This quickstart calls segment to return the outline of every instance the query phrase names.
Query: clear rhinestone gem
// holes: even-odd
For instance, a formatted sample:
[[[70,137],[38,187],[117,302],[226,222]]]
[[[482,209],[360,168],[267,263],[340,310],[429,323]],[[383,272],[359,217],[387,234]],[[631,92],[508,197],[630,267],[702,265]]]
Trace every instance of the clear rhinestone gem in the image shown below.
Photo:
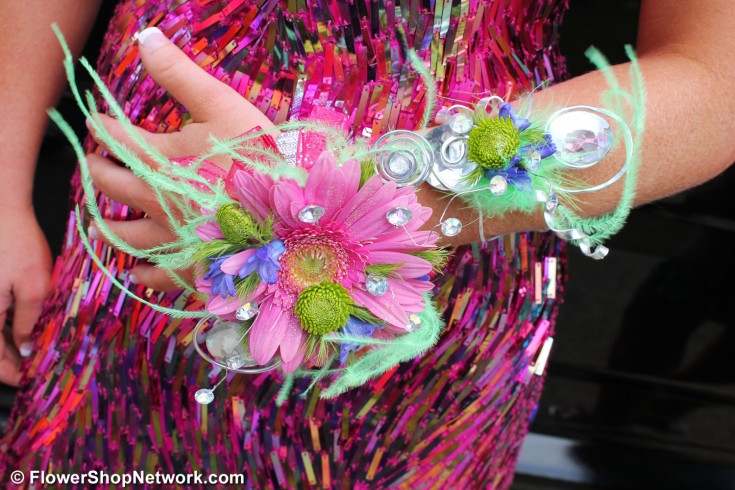
[[[415,165],[414,164],[415,162],[411,155],[407,154],[404,150],[400,152],[397,152],[390,156],[387,163],[387,171],[396,180],[404,179],[413,173]]]
[[[416,330],[421,324],[421,320],[418,314],[413,313],[409,315],[409,324],[405,327],[408,332],[412,332]]]
[[[526,169],[531,172],[535,172],[539,169],[541,161],[541,152],[537,150],[533,150],[528,153],[528,157],[526,163]]]
[[[460,135],[467,134],[471,130],[473,126],[473,122],[472,118],[469,114],[463,113],[458,113],[451,116],[448,122],[450,129],[455,133]]]
[[[194,396],[197,403],[204,405],[210,404],[214,399],[214,395],[212,390],[208,389],[199,389]]]
[[[545,208],[547,212],[554,212],[558,206],[559,204],[559,199],[558,197],[555,193],[551,193],[548,197],[545,203]]]
[[[208,352],[214,357],[220,360],[228,359],[230,357],[237,354],[246,355],[243,339],[244,339],[244,328],[240,323],[220,321],[206,333],[205,341]]]
[[[397,207],[390,210],[386,213],[386,217],[389,223],[396,227],[400,226],[404,226],[410,222],[412,218],[412,213],[409,208],[401,207]]]
[[[606,120],[590,111],[575,110],[561,114],[549,123],[549,132],[557,149],[556,157],[566,163],[578,166],[587,166],[595,163],[605,157],[612,147],[614,139],[612,128]]]
[[[258,304],[253,302],[248,302],[241,306],[236,312],[236,319],[242,321],[246,321],[251,319],[256,316],[259,310]]]
[[[460,220],[456,218],[448,218],[441,223],[441,229],[442,233],[446,236],[456,236],[461,232],[462,228],[462,224]]]
[[[305,207],[299,212],[298,217],[301,222],[308,223],[314,223],[318,222],[320,218],[325,214],[325,210],[322,206],[312,204]]]
[[[497,195],[501,195],[505,193],[507,189],[508,185],[507,181],[505,177],[501,175],[494,175],[490,180],[489,186],[492,194]]]
[[[386,278],[373,274],[369,274],[366,279],[366,288],[369,293],[374,296],[382,296],[386,294],[388,290],[388,282]]]
[[[238,369],[242,367],[246,364],[246,357],[241,354],[236,354],[231,356],[226,359],[226,364],[228,368],[234,370]]]

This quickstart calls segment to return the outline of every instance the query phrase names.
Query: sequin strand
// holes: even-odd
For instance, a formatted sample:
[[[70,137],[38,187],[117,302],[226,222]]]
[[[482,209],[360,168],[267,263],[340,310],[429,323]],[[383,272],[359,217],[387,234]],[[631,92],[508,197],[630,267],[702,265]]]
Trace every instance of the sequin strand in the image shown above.
[[[217,390],[215,403],[201,407],[192,398],[197,387],[213,385],[223,374],[199,358],[192,347],[192,320],[172,320],[120,294],[83,251],[71,212],[65,246],[53,270],[52,291],[34,333],[34,355],[25,361],[26,375],[1,446],[0,473],[6,477],[14,469],[69,473],[93,470],[120,473],[132,471],[245,473],[249,488],[508,488],[520,445],[536,407],[543,378],[528,370],[552,329],[565,274],[561,246],[549,235],[525,233],[459,249],[435,289],[448,324],[438,346],[423,358],[403,365],[337,400],[319,400],[319,386],[303,399],[293,395],[280,410],[273,404],[278,388],[274,373],[232,377]],[[557,31],[567,0],[340,1],[270,0],[126,0],[120,3],[110,24],[97,68],[132,120],[151,131],[172,131],[189,121],[188,112],[144,74],[133,39],[144,27],[157,25],[203,67],[236,90],[276,122],[328,116],[356,135],[376,137],[390,128],[414,128],[421,117],[426,92],[404,59],[407,47],[414,47],[439,81],[441,106],[493,94],[506,96],[564,76],[564,63],[556,48]],[[128,288],[132,258],[96,242],[95,251]],[[167,306],[201,309],[202,304],[182,293],[164,294],[137,286],[132,289],[147,300]],[[105,216],[121,220],[138,217],[129,208],[100,195],[97,200]],[[77,174],[71,206],[83,201]]]

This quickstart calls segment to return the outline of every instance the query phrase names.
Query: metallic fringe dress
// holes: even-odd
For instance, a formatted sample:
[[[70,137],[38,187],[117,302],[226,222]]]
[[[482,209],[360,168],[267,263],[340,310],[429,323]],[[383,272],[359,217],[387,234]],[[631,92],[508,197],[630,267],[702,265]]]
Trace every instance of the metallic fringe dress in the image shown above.
[[[224,374],[198,357],[191,343],[194,320],[173,320],[121,294],[95,266],[79,241],[72,212],[64,248],[54,267],[52,289],[34,333],[35,353],[24,362],[25,374],[8,429],[1,442],[0,474],[7,478],[13,469],[68,473],[96,470],[120,474],[134,472],[245,474],[248,488],[509,488],[521,443],[537,408],[543,377],[533,364],[553,325],[565,275],[561,244],[549,234],[521,233],[457,249],[445,273],[436,278],[436,300],[447,322],[438,345],[427,354],[333,400],[320,400],[318,387],[301,399],[299,385],[281,409],[275,406],[279,374],[233,375],[216,390],[216,401],[205,407],[194,402],[196,389],[211,386]],[[118,6],[104,40],[98,70],[133,122],[151,131],[174,131],[190,119],[186,109],[152,81],[140,64],[135,35],[147,26],[157,26],[206,70],[235,89],[275,122],[303,119],[327,108],[346,117],[352,134],[374,138],[392,128],[415,129],[425,102],[425,91],[405,55],[414,48],[430,67],[440,89],[439,104],[472,103],[485,96],[511,97],[565,77],[565,63],[557,49],[557,32],[567,0],[177,0],[124,0]],[[183,293],[162,293],[129,284],[128,272],[134,259],[96,242],[96,254],[137,294],[162,305],[200,310],[202,302]],[[100,207],[109,219],[140,217],[127,207],[98,195]],[[71,206],[84,200],[77,174]]]

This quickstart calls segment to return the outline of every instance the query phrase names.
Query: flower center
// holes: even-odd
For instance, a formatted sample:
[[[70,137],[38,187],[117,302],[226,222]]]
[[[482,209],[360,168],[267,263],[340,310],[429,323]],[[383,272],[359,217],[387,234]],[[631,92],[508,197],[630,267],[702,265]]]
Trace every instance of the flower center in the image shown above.
[[[294,312],[298,318],[301,328],[312,335],[323,335],[343,327],[349,319],[352,301],[347,290],[339,284],[326,282],[308,287],[301,292],[294,308]]]
[[[249,238],[253,237],[255,226],[255,222],[251,214],[236,204],[225,204],[216,212],[216,219],[225,238],[228,242],[241,245],[247,243]]]
[[[468,149],[468,159],[486,169],[500,169],[504,168],[508,160],[514,156],[520,149],[520,135],[512,120],[508,117],[499,117],[497,118],[486,118],[479,121],[476,126],[469,132],[467,145]]]
[[[349,265],[348,255],[338,241],[329,236],[310,232],[300,232],[289,237],[285,240],[286,246],[286,251],[280,259],[285,275],[289,280],[290,284],[298,291],[310,286],[326,282],[339,282],[347,273]]]

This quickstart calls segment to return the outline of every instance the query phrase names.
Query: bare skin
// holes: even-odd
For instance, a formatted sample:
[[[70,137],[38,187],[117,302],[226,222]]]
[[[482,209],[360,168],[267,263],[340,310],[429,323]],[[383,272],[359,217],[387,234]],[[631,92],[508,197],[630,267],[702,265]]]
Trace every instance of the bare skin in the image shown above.
[[[643,158],[636,203],[641,204],[693,187],[718,175],[735,160],[735,96],[732,81],[735,73],[735,14],[727,0],[713,0],[705,4],[667,0],[647,0],[643,2],[637,51],[647,87],[647,125],[643,147]],[[155,80],[178,98],[193,114],[194,123],[177,133],[146,136],[170,158],[205,152],[207,135],[212,134],[224,138],[240,134],[257,125],[270,127],[263,115],[230,88],[209,77],[172,45],[154,35],[141,44],[141,56],[144,64]],[[129,172],[100,157],[94,156],[90,158],[91,171],[99,189],[112,198],[148,213],[149,218],[130,222],[108,222],[114,231],[135,247],[148,247],[169,241],[173,238],[164,217],[146,186]],[[598,96],[607,86],[601,74],[594,72],[557,85],[537,95],[535,103],[540,106],[599,105]],[[510,214],[485,222],[485,236],[545,227],[539,213],[532,215]],[[584,214],[591,217],[613,210],[619,197],[620,185],[585,197],[580,204]],[[131,271],[140,282],[160,290],[173,290],[174,285],[164,272],[147,265],[138,265]],[[0,265],[0,285],[12,290],[15,264],[26,260],[27,243],[21,242],[22,254],[12,251],[5,266]],[[621,150],[609,157],[606,168],[594,168],[581,175],[593,182],[603,182],[622,164]],[[434,220],[438,220],[445,203],[435,191],[425,186],[418,192],[422,203],[434,209]],[[456,245],[476,241],[479,233],[475,227],[469,227],[449,244]],[[467,223],[476,220],[475,213],[458,204],[449,213]],[[105,125],[122,140],[126,140],[113,119],[104,118]],[[628,64],[615,67],[616,75],[626,84]],[[17,164],[14,172],[24,172]]]

